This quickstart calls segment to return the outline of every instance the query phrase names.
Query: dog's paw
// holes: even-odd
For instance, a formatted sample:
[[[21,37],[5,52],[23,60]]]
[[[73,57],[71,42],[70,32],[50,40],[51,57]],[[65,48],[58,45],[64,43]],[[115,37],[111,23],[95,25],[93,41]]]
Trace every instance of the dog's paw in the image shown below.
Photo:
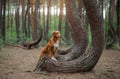
[[[50,58],[55,61],[56,61],[58,60],[54,57]]]

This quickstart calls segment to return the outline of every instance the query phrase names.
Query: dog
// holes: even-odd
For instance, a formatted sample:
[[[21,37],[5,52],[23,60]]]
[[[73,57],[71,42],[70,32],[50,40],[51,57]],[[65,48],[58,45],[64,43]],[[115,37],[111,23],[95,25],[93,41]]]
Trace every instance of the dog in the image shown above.
[[[56,61],[58,60],[55,58],[55,53],[57,52],[59,45],[60,37],[61,35],[59,31],[54,31],[53,33],[52,31],[52,36],[48,42],[45,46],[41,51],[40,54],[40,58],[45,55],[49,56],[50,58]]]

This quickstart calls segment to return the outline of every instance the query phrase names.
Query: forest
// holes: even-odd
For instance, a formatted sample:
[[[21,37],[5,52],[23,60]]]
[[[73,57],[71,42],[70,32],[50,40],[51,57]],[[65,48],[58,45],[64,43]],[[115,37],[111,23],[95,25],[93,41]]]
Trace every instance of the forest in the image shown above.
[[[0,25],[1,25],[0,30],[0,45],[4,45],[7,42],[17,44],[24,41],[36,40],[39,36],[41,28],[44,32],[44,40],[41,42],[45,42],[43,44],[47,41],[50,36],[51,32],[55,30],[59,30],[61,33],[64,40],[65,41],[61,41],[62,45],[68,44],[68,45],[72,43],[70,33],[69,23],[66,16],[65,5],[63,0],[49,0],[51,1],[45,0],[4,0],[0,2]],[[105,48],[115,48],[119,49],[120,43],[120,23],[119,18],[120,20],[119,0],[98,0],[97,3],[100,10],[103,21],[104,35],[104,42]],[[88,19],[86,15],[86,12],[83,3],[79,0],[77,1],[76,2],[76,6],[79,13],[79,16],[83,19],[83,23],[88,33],[88,38],[89,44],[91,41],[91,37]]]
[[[119,79],[120,77],[120,38],[120,1],[118,0],[62,0],[0,0],[0,78],[3,79],[33,79],[81,79],[79,78],[87,79]],[[45,46],[49,40],[52,36],[54,31],[60,31],[60,39],[59,46],[56,53],[55,50],[55,57],[57,61],[52,60],[49,56],[44,55],[40,60],[39,58],[40,52]]]

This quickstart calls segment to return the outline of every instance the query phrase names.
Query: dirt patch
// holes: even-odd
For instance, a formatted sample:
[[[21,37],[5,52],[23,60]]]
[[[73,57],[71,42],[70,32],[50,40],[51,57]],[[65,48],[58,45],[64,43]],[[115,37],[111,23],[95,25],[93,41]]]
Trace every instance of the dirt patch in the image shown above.
[[[120,79],[120,51],[114,50],[104,50],[102,55],[99,61],[93,70],[89,72],[72,73],[49,73],[43,72],[39,73],[31,72],[25,72],[28,71],[33,71],[37,63],[39,55],[40,48],[36,49],[29,50],[25,50],[20,48],[10,47],[5,47],[7,48],[2,48],[0,51],[0,79]]]

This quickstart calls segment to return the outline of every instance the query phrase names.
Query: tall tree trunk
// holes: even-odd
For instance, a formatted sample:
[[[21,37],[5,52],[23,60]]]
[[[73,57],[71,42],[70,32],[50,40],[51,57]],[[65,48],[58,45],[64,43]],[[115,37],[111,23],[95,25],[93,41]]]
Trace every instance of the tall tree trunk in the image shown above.
[[[48,42],[48,39],[49,27],[50,16],[50,12],[51,0],[49,0],[47,6],[47,13],[46,26],[46,31],[45,29],[46,35],[46,39]]]
[[[30,8],[30,0],[28,0],[27,6],[27,10],[25,16],[25,25],[26,27],[26,22],[28,22],[27,29],[26,33],[29,38],[30,38],[30,34],[31,32],[30,31],[31,21]],[[28,15],[28,19],[27,17]]]
[[[90,70],[95,66],[99,59],[101,55],[103,48],[103,27],[102,18],[100,17],[100,13],[97,6],[97,0],[89,1],[91,0],[84,0],[84,5],[85,3],[86,10],[88,17],[91,28],[92,34],[92,44],[88,51],[86,51],[83,55],[78,57],[77,59],[71,61],[63,62],[56,61],[58,62],[56,62],[47,57],[43,57],[38,64],[35,70],[35,71],[39,70],[39,68],[42,70],[58,72],[71,72],[86,71]],[[87,42],[83,40],[86,40],[86,30],[85,32],[84,28],[81,23],[80,18],[79,19],[79,21],[77,16],[79,16],[78,14],[76,15],[75,5],[74,4],[73,6],[74,0],[65,0],[66,5],[67,15],[69,19],[69,21],[71,25],[72,31],[72,35],[74,36],[73,41],[74,39],[74,44],[78,43],[77,46],[81,48],[79,50],[85,49],[80,47],[87,45],[85,44],[87,43],[83,43],[83,42]],[[76,32],[79,33],[77,34],[82,36],[77,37],[77,36],[75,37]],[[82,41],[82,44],[80,44],[81,42]],[[76,54],[76,52],[73,53]],[[78,34],[81,33],[83,34]],[[72,7],[74,6],[74,8]]]
[[[43,26],[44,34],[44,38],[46,41],[46,23],[45,10],[45,0],[42,0],[43,10],[43,14],[42,12],[43,18],[42,16],[43,20]]]
[[[8,8],[8,15],[6,16],[8,16],[7,20],[8,24],[7,22],[7,27],[9,30],[10,18],[10,0],[7,1],[8,5],[7,4]]]
[[[40,18],[41,20],[41,13],[40,9],[42,9],[41,5],[42,1],[41,0],[37,0],[38,4],[37,2],[38,8],[38,13],[39,21],[37,22],[40,22],[40,23],[39,23],[41,27],[41,25]]]
[[[12,11],[10,11],[11,15],[10,13],[10,25],[11,35],[11,37],[13,33],[12,32],[13,24],[14,14],[13,16]]]
[[[63,10],[63,0],[60,0],[60,9],[59,18],[59,22],[58,29],[61,33],[61,26],[62,22]]]
[[[119,40],[119,46],[120,44],[120,0],[117,0],[117,4],[116,7],[117,13],[116,11],[117,15],[117,33]]]
[[[57,26],[57,22],[56,18],[58,17],[57,14],[57,7],[59,2],[57,1],[59,0],[55,0],[54,5],[57,5],[55,6],[54,7],[54,25]]]
[[[27,4],[27,9],[25,13],[25,0],[21,0],[22,6],[22,31],[24,35],[23,38],[24,36],[27,37],[27,33],[26,22],[26,17],[28,12],[29,4],[28,6],[29,2],[29,0]]]
[[[39,3],[40,5],[39,0],[35,0],[35,5],[34,18],[34,30],[36,33],[36,38],[38,38],[38,36],[39,36],[37,32],[41,30],[40,29],[38,30],[37,31],[38,27],[39,25],[40,27],[39,21],[40,23],[39,19],[40,17],[38,15]],[[34,46],[37,47],[38,47],[38,43],[37,45]]]
[[[109,14],[109,22],[108,35],[108,39],[107,43],[108,41],[106,48],[110,48],[115,42],[117,38],[117,34],[115,30],[114,26],[113,22],[114,24],[113,20],[114,20],[115,6],[115,0],[110,0]]]
[[[16,29],[16,33],[17,43],[18,43],[20,39],[20,34],[19,36],[20,32],[19,34],[20,30],[19,27],[20,29],[20,22],[19,9],[19,1],[18,0],[15,2],[17,2],[15,14],[15,19]]]
[[[33,40],[36,40],[36,33],[37,35],[36,28],[34,18],[35,18],[34,13],[34,9],[33,11],[34,8],[35,0],[31,0],[30,3],[31,13],[30,18],[32,30],[32,36]]]
[[[37,29],[39,25],[39,19],[38,15],[39,3],[40,5],[39,0],[35,0],[35,6],[34,17],[35,29],[37,35]]]
[[[2,17],[1,21],[2,19],[2,26],[1,24],[2,31],[2,35],[3,41],[7,40],[5,39],[6,35],[5,33],[6,31],[5,26],[5,22],[6,10],[6,0],[2,0],[2,10],[1,11],[3,12]]]
[[[0,40],[2,37],[2,26],[3,28],[2,23],[2,0],[0,0],[0,26],[1,24],[0,31]]]
[[[31,33],[30,29],[31,23],[31,16],[30,12],[30,8],[29,6],[28,17],[28,27],[27,25],[28,33],[28,37],[30,37]]]
[[[36,36],[35,25],[34,21],[35,23],[34,18],[35,18],[34,15],[34,11],[33,7],[34,9],[35,0],[31,0],[30,3],[31,9],[31,13],[30,17],[32,30],[32,37],[34,41],[36,38]]]

